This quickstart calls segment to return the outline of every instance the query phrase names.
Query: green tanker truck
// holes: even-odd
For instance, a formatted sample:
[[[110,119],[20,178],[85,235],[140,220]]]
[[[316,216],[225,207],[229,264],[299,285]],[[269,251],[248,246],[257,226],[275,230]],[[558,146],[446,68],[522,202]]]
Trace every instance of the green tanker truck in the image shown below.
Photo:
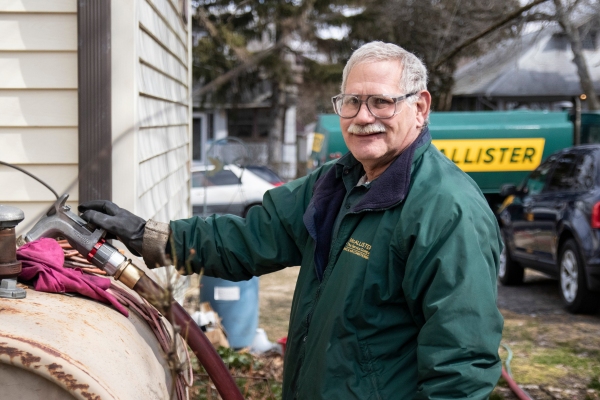
[[[518,185],[529,172],[534,169],[549,155],[560,149],[579,144],[600,142],[600,114],[586,113],[575,119],[567,112],[529,111],[492,111],[490,112],[435,112],[431,114],[429,126],[433,140],[433,144],[464,171],[470,175],[479,186],[493,209],[502,201],[499,193],[501,185],[509,183]],[[339,157],[348,151],[343,139],[339,123],[339,117],[334,114],[323,114],[318,117],[309,164],[312,168]]]

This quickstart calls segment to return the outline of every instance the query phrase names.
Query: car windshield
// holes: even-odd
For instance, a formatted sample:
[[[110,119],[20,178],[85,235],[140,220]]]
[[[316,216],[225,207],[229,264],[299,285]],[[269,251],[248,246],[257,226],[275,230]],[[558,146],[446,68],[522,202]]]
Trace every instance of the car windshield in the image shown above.
[[[272,170],[265,166],[247,166],[246,169],[247,169],[268,182],[274,185],[279,185],[283,183],[283,179],[282,179]]]
[[[216,171],[212,170],[208,171],[197,171],[192,173],[192,187],[205,187],[212,186],[235,185],[240,185],[240,180],[231,170],[222,170]]]

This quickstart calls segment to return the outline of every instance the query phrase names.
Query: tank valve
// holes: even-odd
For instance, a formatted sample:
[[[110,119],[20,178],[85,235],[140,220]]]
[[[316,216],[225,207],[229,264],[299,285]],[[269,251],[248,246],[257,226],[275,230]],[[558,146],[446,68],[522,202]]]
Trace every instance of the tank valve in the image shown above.
[[[17,287],[17,283],[16,279],[21,271],[21,262],[16,259],[16,240],[15,227],[24,219],[24,215],[23,211],[15,207],[0,205],[0,298],[8,298],[21,299],[26,297],[26,292],[24,289]]]

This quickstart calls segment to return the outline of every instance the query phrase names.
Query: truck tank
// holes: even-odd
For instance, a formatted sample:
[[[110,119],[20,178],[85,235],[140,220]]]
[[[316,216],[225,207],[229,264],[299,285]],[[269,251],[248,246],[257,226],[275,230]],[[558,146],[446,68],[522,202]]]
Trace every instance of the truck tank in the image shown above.
[[[511,183],[517,185],[549,155],[560,149],[572,146],[574,142],[574,128],[568,112],[534,111],[479,111],[475,112],[431,112],[429,127],[432,137],[432,143],[459,167],[473,178],[492,206],[500,201],[499,191],[502,184]],[[310,159],[313,168],[333,159],[340,157],[348,151],[343,139],[338,116],[334,114],[323,114],[318,116]],[[588,116],[584,114],[582,118],[582,143],[597,141],[600,136],[591,124],[600,124],[600,116]]]

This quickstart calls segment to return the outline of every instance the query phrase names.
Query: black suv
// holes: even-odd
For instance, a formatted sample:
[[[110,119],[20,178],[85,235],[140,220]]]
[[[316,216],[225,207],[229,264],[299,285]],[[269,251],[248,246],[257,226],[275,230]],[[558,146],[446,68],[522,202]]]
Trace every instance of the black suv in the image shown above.
[[[498,215],[506,248],[502,255],[498,279],[505,285],[522,284],[525,268],[532,268],[558,279],[560,283],[560,293],[568,311],[575,313],[590,313],[596,311],[599,302],[595,292],[600,290],[600,145],[585,145],[562,150],[553,154],[526,178],[518,189],[513,185],[502,186],[501,194],[508,197],[500,208]]]

